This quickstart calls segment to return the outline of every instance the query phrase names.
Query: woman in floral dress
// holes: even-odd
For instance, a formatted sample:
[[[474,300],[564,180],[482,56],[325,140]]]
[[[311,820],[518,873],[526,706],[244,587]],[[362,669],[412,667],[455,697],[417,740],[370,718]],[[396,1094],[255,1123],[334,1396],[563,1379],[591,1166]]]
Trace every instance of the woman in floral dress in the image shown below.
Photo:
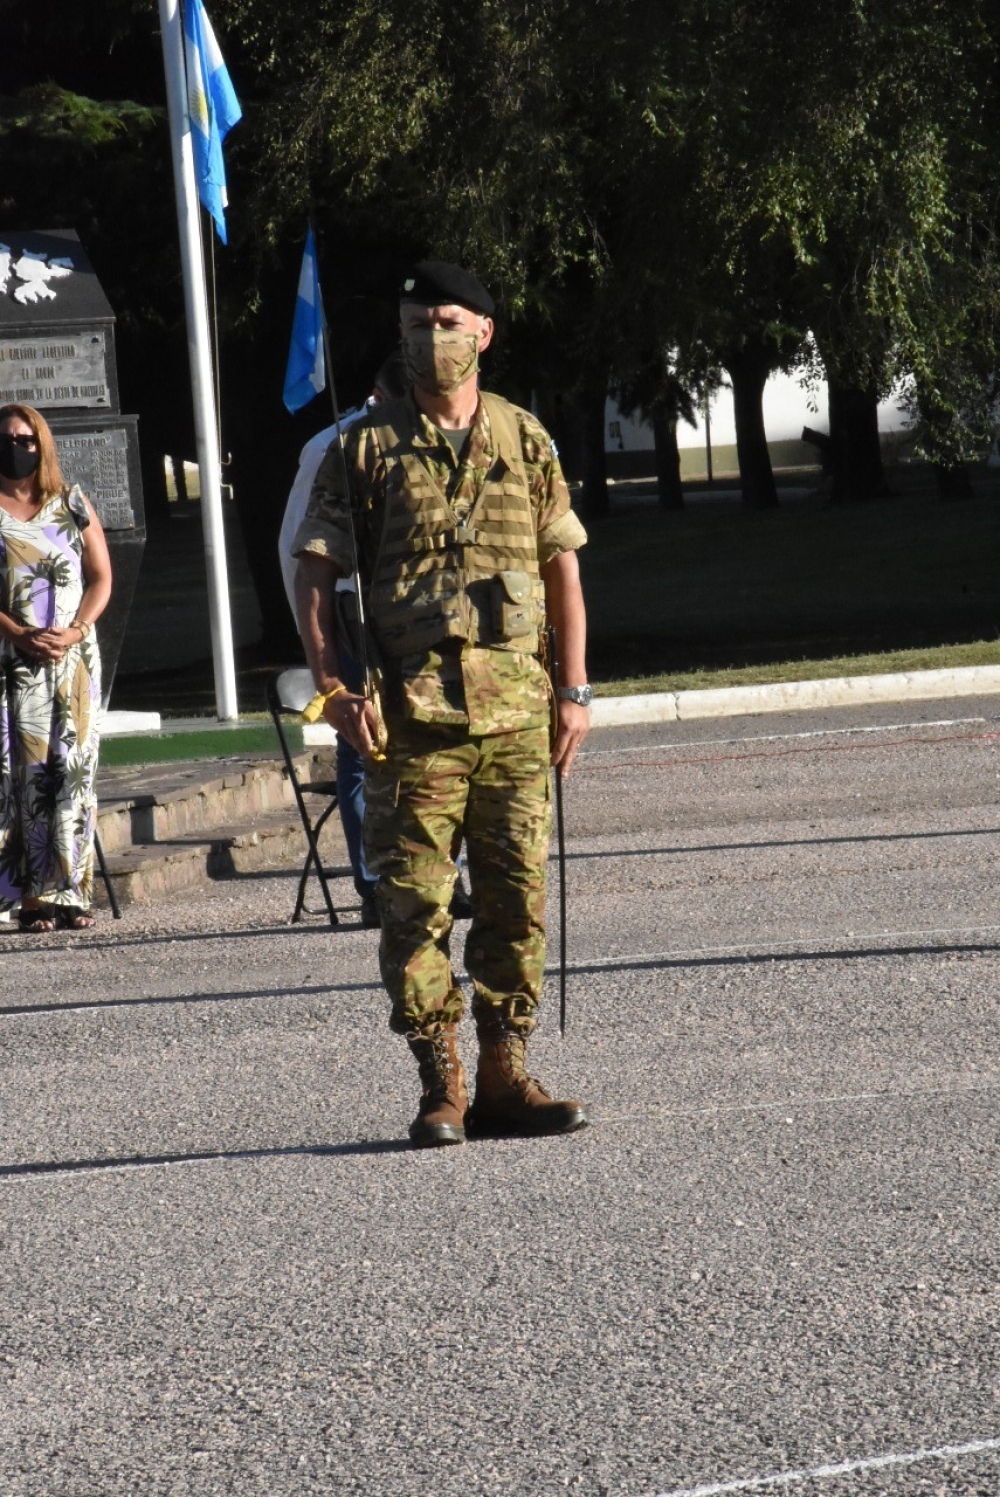
[[[17,908],[20,928],[36,932],[90,927],[96,814],[95,786],[101,701],[100,660],[93,625],[107,604],[112,586],[107,544],[97,515],[78,487],[65,486],[50,429],[38,411],[23,404],[0,406],[0,912]]]

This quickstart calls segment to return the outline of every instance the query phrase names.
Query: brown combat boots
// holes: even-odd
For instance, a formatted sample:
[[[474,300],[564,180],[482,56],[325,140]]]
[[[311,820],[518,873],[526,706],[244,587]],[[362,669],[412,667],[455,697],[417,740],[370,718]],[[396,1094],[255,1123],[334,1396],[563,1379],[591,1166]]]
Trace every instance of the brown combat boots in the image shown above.
[[[538,1080],[529,1075],[525,1067],[526,1038],[500,1021],[482,1018],[477,1024],[480,1048],[476,1079],[475,1099],[467,1118],[469,1130],[479,1135],[567,1133],[587,1126],[589,1119],[584,1105],[576,1100],[553,1100]]]
[[[457,1049],[457,1025],[442,1025],[437,1031],[427,1035],[411,1034],[407,1036],[408,1043],[417,1060],[423,1089],[418,1114],[409,1129],[409,1136],[416,1147],[423,1148],[465,1143],[464,1119],[469,1104],[465,1075]]]

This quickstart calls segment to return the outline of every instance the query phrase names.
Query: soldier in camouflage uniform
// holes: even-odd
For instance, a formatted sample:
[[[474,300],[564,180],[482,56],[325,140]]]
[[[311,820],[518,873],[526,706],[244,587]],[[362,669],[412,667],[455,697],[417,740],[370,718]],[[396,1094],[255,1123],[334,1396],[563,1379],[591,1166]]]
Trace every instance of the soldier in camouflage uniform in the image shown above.
[[[481,1133],[574,1131],[588,1121],[580,1102],[553,1100],[525,1068],[525,1044],[534,1027],[543,978],[545,874],[551,817],[549,765],[565,776],[590,725],[585,667],[585,618],[576,553],[587,537],[575,515],[552,442],[532,415],[478,388],[478,357],[491,341],[493,301],[475,277],[456,266],[428,260],[415,267],[401,288],[402,347],[413,389],[351,428],[345,440],[348,496],[336,448],[323,460],[294,549],[299,557],[297,592],[301,633],[327,720],[367,757],[365,844],[367,867],[377,874],[382,926],[379,965],[391,1002],[390,1027],[407,1037],[418,1063],[424,1092],[410,1135],[417,1147],[463,1142],[465,1124]],[[382,673],[382,708],[388,735],[383,757],[376,748],[377,720],[371,701],[348,690],[340,678],[333,605],[334,580],[352,571],[351,514],[355,528],[372,646]],[[475,1099],[470,1109],[456,1038],[464,1004],[448,954],[456,851],[465,835],[474,914],[465,947],[479,1047]],[[561,676],[552,742],[549,686],[538,652],[546,617],[556,629]]]

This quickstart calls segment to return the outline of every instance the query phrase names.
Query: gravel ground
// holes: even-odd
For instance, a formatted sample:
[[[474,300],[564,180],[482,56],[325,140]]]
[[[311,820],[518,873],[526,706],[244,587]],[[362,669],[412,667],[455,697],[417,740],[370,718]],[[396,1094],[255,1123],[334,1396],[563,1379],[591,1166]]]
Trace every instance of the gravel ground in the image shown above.
[[[977,701],[595,733],[567,788],[570,954],[568,1034],[558,1037],[555,970],[531,1061],[553,1089],[591,1102],[594,1126],[568,1139],[471,1143],[465,1148],[415,1154],[404,1142],[416,1100],[415,1066],[387,1028],[373,932],[289,927],[293,873],[226,882],[76,936],[0,936],[0,1057],[4,1102],[0,1166],[0,1232],[6,1272],[0,1366],[1,1497],[289,1497],[317,1492],[392,1497],[642,1497],[798,1490],[825,1497],[1000,1493],[997,1242],[998,721]]]

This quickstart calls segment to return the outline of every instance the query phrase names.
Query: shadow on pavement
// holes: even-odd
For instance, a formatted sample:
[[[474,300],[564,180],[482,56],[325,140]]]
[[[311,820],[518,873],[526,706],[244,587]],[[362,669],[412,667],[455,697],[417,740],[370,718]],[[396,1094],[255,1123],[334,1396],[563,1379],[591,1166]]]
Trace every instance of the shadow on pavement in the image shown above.
[[[406,1139],[363,1141],[334,1145],[309,1145],[239,1150],[174,1153],[60,1161],[40,1161],[22,1164],[0,1165],[0,1178],[7,1178],[122,1169],[134,1169],[222,1161],[240,1161],[290,1157],[372,1155],[412,1152],[412,1144]]]
[[[139,1007],[162,1007],[234,1002],[302,997],[315,997],[374,991],[378,985],[375,981],[316,986],[217,993],[199,993],[184,995],[162,995],[119,998],[12,1005],[0,1007],[0,1018],[33,1014],[77,1013],[90,1010],[107,1011]]]
[[[968,954],[980,954],[1000,951],[1000,945],[991,940],[958,944],[924,944],[873,946],[848,949],[824,949],[796,950],[782,949],[781,943],[775,943],[776,949],[763,951],[709,952],[699,954],[652,956],[644,959],[641,955],[604,959],[596,962],[569,963],[566,969],[569,975],[590,975],[615,971],[632,971],[734,966],[752,966],[764,964],[864,960],[875,957]],[[546,976],[557,975],[558,967],[546,966]]]

